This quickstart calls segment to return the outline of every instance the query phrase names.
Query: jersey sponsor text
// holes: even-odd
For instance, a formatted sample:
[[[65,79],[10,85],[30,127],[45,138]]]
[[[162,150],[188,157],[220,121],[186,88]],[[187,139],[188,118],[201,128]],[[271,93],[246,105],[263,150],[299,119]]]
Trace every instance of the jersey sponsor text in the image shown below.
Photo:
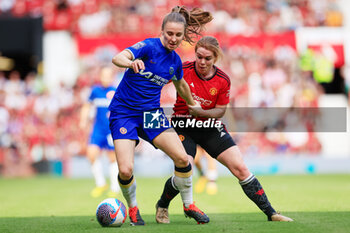
[[[148,79],[152,82],[156,83],[157,85],[162,86],[166,85],[166,84],[170,81],[166,79],[161,77],[161,76],[156,75],[149,71],[141,70],[139,73],[144,77]]]

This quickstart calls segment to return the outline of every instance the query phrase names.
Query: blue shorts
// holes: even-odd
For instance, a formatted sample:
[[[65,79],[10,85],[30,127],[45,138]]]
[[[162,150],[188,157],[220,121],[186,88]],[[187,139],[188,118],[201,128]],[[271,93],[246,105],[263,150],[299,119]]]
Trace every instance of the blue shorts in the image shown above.
[[[129,114],[119,113],[111,111],[110,118],[109,116],[110,124],[110,128],[112,135],[113,140],[120,139],[128,139],[135,140],[139,143],[139,137],[149,142],[153,145],[152,140],[157,136],[167,129],[171,128],[171,126],[163,111],[164,110],[160,108],[155,110],[144,112],[137,114]]]
[[[114,150],[114,146],[111,134],[109,133],[104,133],[98,132],[94,130],[90,136],[90,140],[89,144],[96,145],[101,149]]]

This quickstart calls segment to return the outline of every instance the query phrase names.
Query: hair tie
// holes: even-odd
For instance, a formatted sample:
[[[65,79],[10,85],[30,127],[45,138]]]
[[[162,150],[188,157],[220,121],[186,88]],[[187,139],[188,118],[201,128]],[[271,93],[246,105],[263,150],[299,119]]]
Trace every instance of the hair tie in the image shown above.
[[[183,8],[179,6],[177,6],[173,8],[173,12],[180,13],[181,9]]]

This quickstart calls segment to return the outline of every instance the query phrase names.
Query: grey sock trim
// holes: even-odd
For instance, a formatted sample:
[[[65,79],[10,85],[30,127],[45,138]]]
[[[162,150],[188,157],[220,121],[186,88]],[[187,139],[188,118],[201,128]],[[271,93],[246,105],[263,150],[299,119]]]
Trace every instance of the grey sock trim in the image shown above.
[[[174,182],[174,176],[172,176],[171,179],[171,183],[174,189],[179,191],[179,190],[176,186]]]
[[[239,181],[239,184],[242,185],[240,186],[245,185],[251,182],[255,177],[252,173],[244,180],[243,181]]]

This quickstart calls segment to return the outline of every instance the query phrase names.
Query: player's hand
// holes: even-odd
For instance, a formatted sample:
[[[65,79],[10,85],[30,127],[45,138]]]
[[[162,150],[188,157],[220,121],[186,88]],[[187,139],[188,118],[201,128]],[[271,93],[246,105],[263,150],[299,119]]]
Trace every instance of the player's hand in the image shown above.
[[[200,103],[196,101],[194,102],[197,104],[193,105],[188,105],[189,111],[189,112],[191,115],[196,117],[201,115],[201,114],[204,110],[202,108]]]
[[[133,61],[132,60],[131,66],[133,70],[135,73],[139,73],[140,70],[144,70],[145,68],[144,62],[142,60],[138,59],[137,59]]]

